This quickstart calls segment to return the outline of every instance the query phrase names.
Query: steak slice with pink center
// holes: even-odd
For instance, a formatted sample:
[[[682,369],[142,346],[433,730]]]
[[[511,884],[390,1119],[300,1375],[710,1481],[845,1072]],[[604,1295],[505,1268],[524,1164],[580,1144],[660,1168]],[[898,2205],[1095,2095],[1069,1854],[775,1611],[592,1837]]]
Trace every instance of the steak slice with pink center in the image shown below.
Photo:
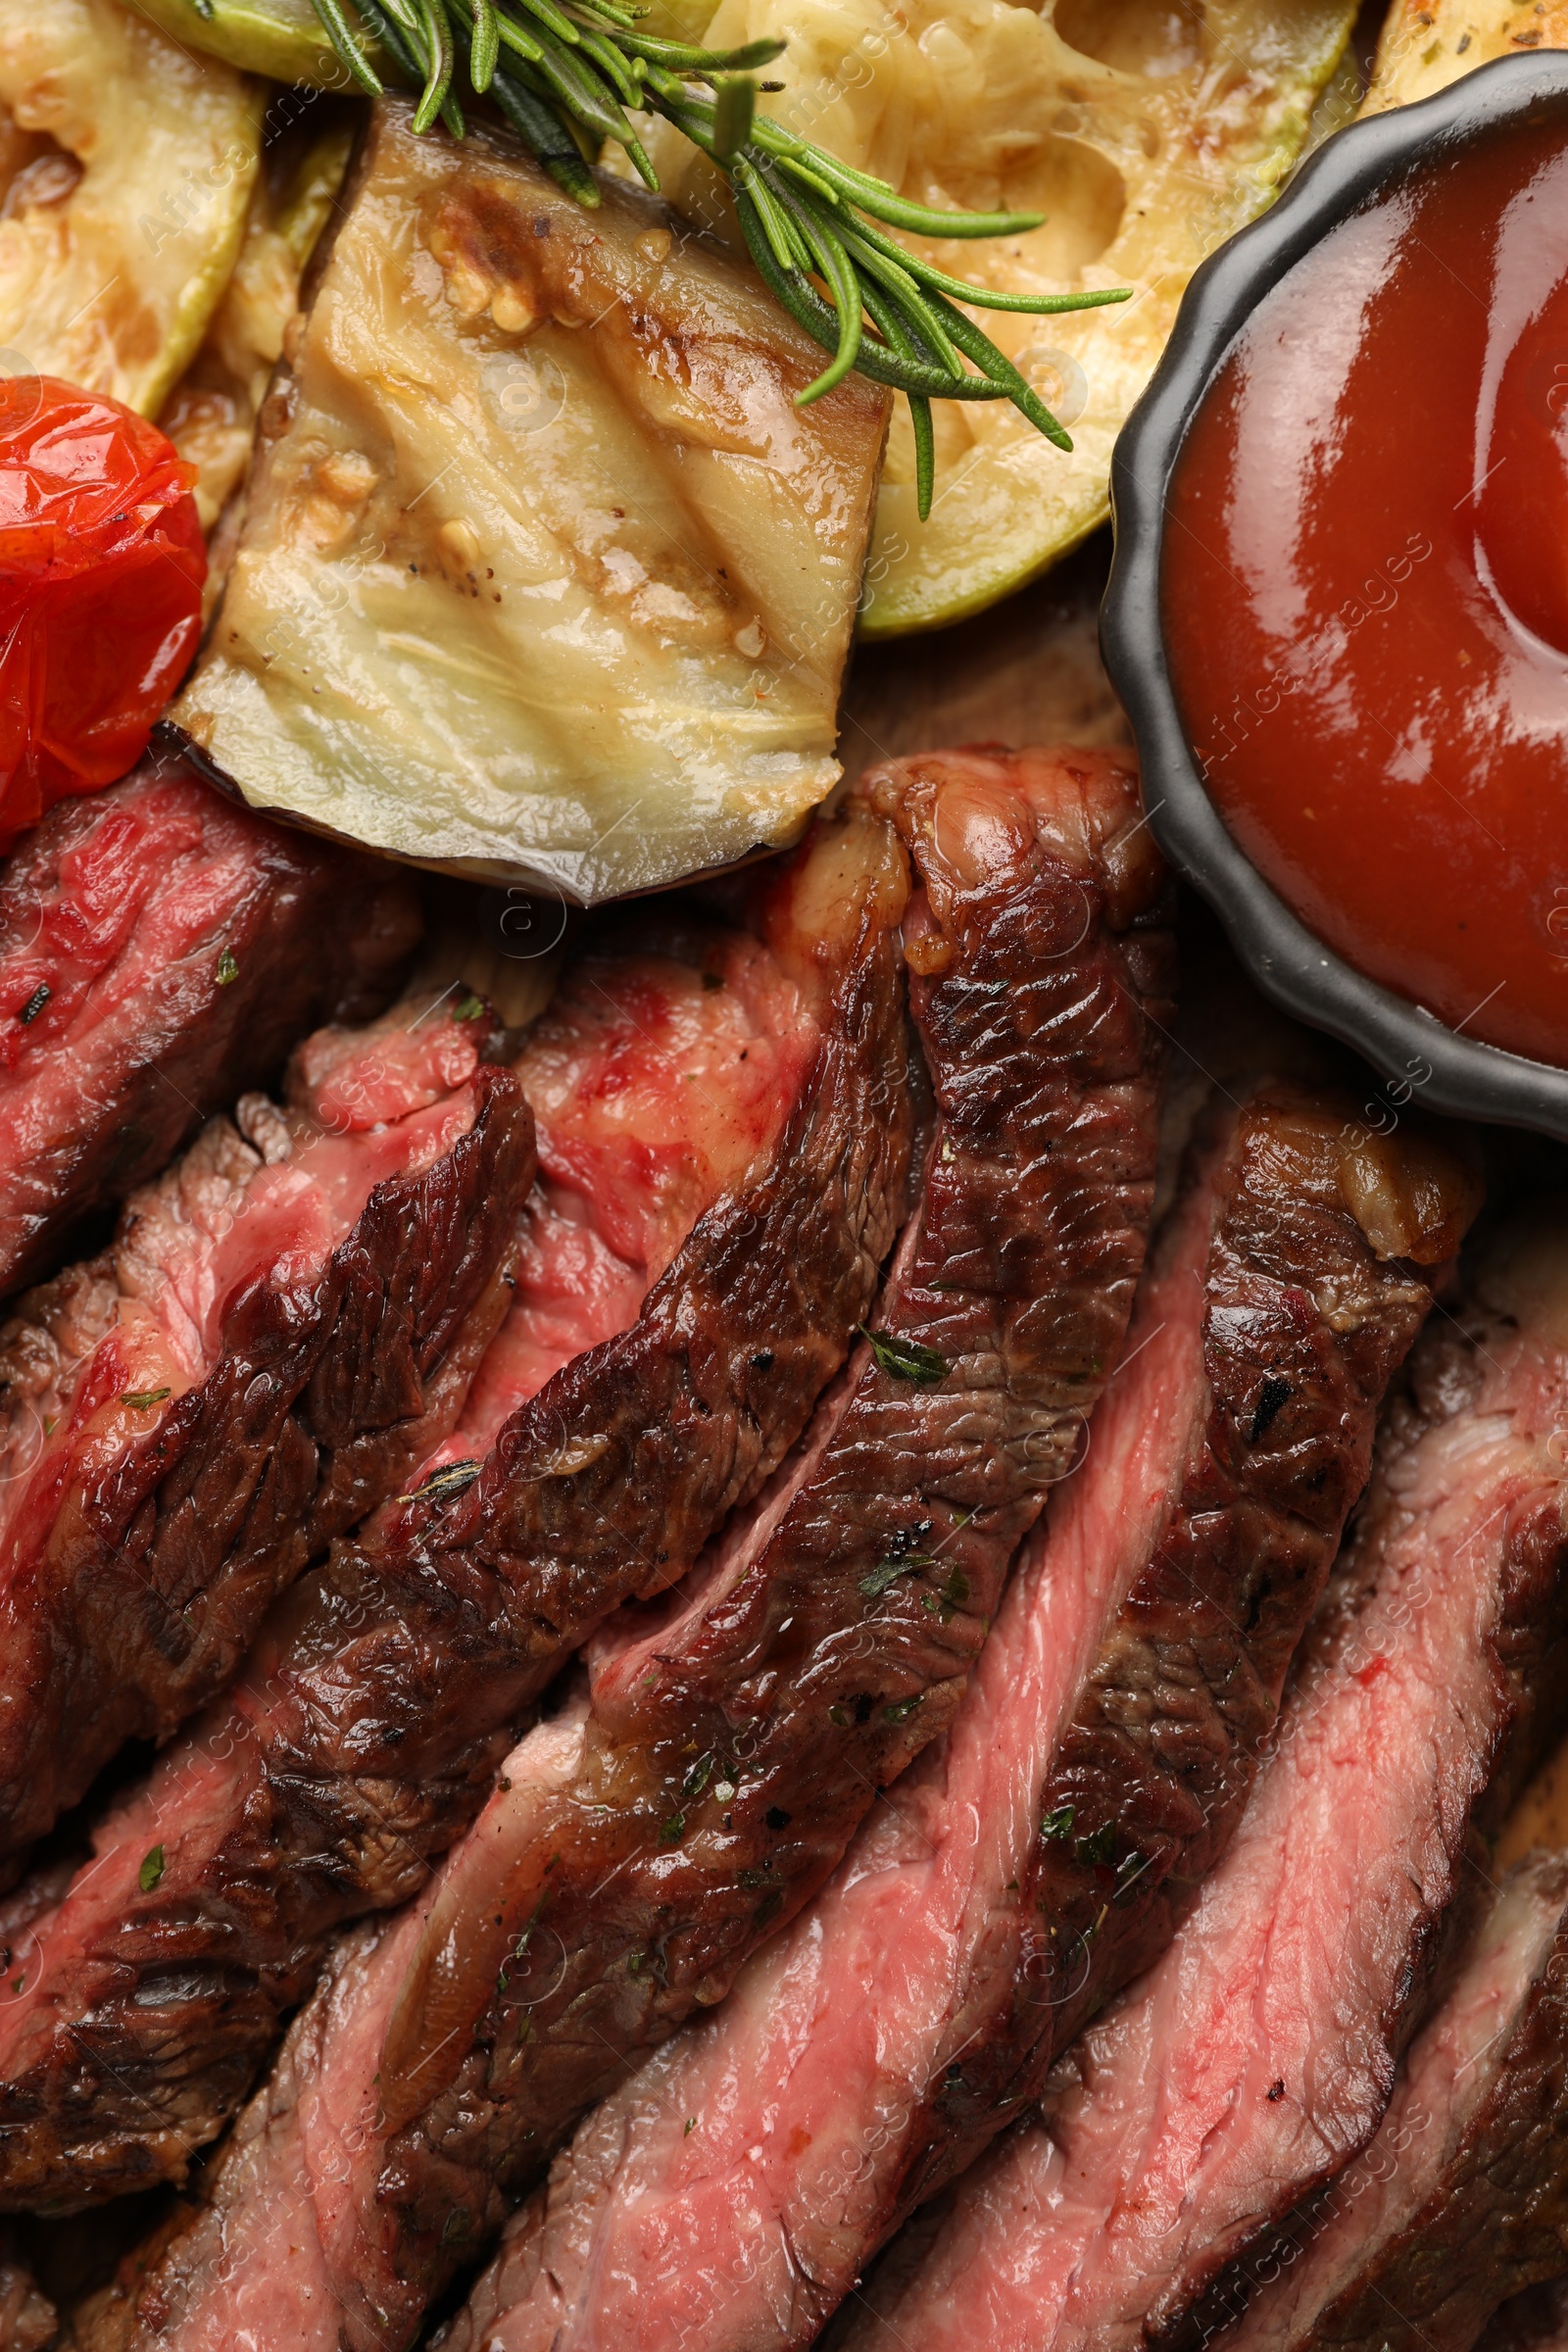
[[[1090,1426],[1088,1454],[1031,1542],[964,1703],[947,1736],[873,1812],[834,1881],[785,1942],[753,1963],[720,2015],[691,2030],[587,2119],[449,2333],[453,2352],[610,2346],[737,2352],[808,2344],[904,2212],[1018,2111],[1017,2074],[1044,2070],[1087,2002],[1112,1989],[1129,1963],[1104,1929],[1111,1914],[1164,1933],[1168,1880],[1194,1876],[1223,1838],[1270,1728],[1286,1666],[1367,1470],[1379,1399],[1428,1307],[1430,1282],[1408,1256],[1446,1258],[1471,1206],[1469,1184],[1429,1146],[1357,1143],[1335,1098],[1268,1088],[1199,1145],[1147,1272],[1122,1363]],[[1063,1846],[1089,1870],[1104,1921],[1081,1933],[1042,1861]],[[1106,1799],[1136,1820],[1162,1764],[1171,1776],[1163,1839],[1102,1832]]]
[[[1379,1441],[1372,1487],[1289,1696],[1279,1739],[1230,1849],[1164,1957],[1081,2037],[1052,2078],[1040,2123],[1025,2124],[891,2252],[845,2335],[858,2352],[912,2339],[930,2352],[1030,2343],[1052,2348],[1200,2342],[1239,2314],[1282,2222],[1345,2170],[1378,2132],[1463,1872],[1468,1838],[1505,1794],[1495,1771],[1506,1742],[1524,1740],[1539,1663],[1561,1634],[1568,1484],[1560,1454],[1568,1408],[1568,1231],[1560,1206],[1486,1247],[1467,1301],[1428,1325]]]
[[[522,1218],[514,1305],[454,1434],[358,1542],[305,1579],[269,1623],[236,1689],[112,1810],[65,1901],[44,1905],[11,1957],[24,1990],[0,2001],[0,2198],[12,2206],[80,2202],[181,2172],[230,2115],[343,1922],[406,1899],[485,1800],[498,1762],[561,1659],[627,1593],[654,1591],[687,1567],[731,1502],[772,1471],[847,1350],[902,1206],[912,1121],[899,956],[906,871],[890,830],[862,810],[821,825],[798,857],[697,901],[608,917],[592,929],[517,1065],[538,1113],[542,1179]]]
[[[0,1853],[15,1854],[52,1825],[128,1737],[164,1739],[232,1674],[270,1604],[319,1549],[396,1489],[452,1424],[474,1367],[506,1310],[506,1261],[534,1170],[533,1121],[514,1079],[479,1062],[482,1023],[428,1019],[412,1004],[371,1027],[302,1050],[282,1107],[262,1096],[242,1097],[233,1120],[216,1119],[167,1176],[130,1200],[109,1251],[24,1298],[0,1340]],[[352,1069],[368,1075],[382,1098],[374,1124],[359,1120],[340,1098]],[[337,1095],[317,1096],[312,1055],[331,1058]]]
[[[860,1349],[756,1512],[732,1527],[662,1617],[618,1624],[594,1657],[591,1696],[533,1732],[508,1759],[500,1788],[425,1897],[381,1938],[358,1938],[290,2034],[277,2073],[244,2115],[202,2211],[126,2302],[127,2342],[217,2343],[253,2331],[304,2347],[409,2340],[432,2293],[502,2221],[507,2184],[525,2179],[579,2109],[701,2005],[718,2000],[742,1961],[820,1886],[875,1794],[954,1715],[1020,1538],[1079,1443],[1083,1421],[1116,1358],[1144,1250],[1154,1165],[1168,947],[1156,924],[1159,879],[1130,778],[1101,757],[963,753],[911,761],[867,783],[908,841],[919,882],[905,925],[913,1007],[939,1110],[921,1193]]]
[[[227,1107],[246,1090],[273,1083],[292,1045],[317,1023],[366,1021],[390,999],[422,927],[414,878],[381,860],[274,825],[226,800],[177,762],[153,760],[108,791],[59,803],[0,866],[0,1297],[52,1270],[75,1228],[158,1174],[208,1116]]]
[[[1222,2339],[1237,2352],[1314,2345],[1379,2352],[1468,2352],[1502,2298],[1553,2278],[1568,2259],[1568,2173],[1561,2150],[1568,2133],[1568,1855],[1538,1852],[1507,1874],[1490,1903],[1453,1984],[1411,2046],[1381,2127],[1368,2147],[1278,2232],[1268,2260],[1250,2266],[1260,2282],[1241,2323]]]

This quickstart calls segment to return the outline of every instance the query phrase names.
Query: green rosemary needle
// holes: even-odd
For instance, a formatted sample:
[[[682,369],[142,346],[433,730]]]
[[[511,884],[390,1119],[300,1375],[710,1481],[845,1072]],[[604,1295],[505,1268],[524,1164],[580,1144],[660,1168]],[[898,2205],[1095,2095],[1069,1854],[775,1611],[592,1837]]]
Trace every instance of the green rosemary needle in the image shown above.
[[[1046,297],[997,292],[952,276],[884,233],[893,228],[931,238],[983,238],[1020,233],[1040,224],[1040,214],[941,212],[905,200],[885,182],[842,163],[755,110],[753,72],[782,55],[784,42],[766,38],[719,52],[662,39],[638,29],[647,8],[620,0],[354,0],[362,24],[418,94],[414,126],[423,132],[439,120],[459,138],[465,125],[455,87],[460,68],[476,93],[488,96],[551,176],[587,208],[602,201],[590,167],[607,139],[618,144],[650,190],[660,182],[629,115],[659,114],[710,158],[729,183],[739,225],[753,261],[782,308],[831,356],[821,373],[796,397],[800,406],[817,400],[855,369],[906,395],[914,430],[918,513],[929,515],[934,482],[933,399],[1006,400],[1058,448],[1071,450],[1070,437],[1016,367],[968,315],[969,308],[1050,315],[1126,301],[1130,287]],[[381,81],[340,0],[313,0],[325,32],[360,86],[378,93]]]

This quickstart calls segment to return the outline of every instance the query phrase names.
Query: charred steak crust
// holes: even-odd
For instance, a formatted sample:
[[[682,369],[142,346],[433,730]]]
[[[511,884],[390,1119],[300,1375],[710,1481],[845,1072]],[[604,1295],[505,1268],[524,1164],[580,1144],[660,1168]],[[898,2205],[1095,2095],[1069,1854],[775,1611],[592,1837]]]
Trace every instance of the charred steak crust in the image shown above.
[[[851,956],[831,1022],[784,1136],[763,1173],[706,1212],[630,1330],[572,1361],[509,1421],[473,1489],[444,1515],[421,1510],[335,1556],[319,1603],[335,1619],[362,1611],[362,1630],[319,1670],[303,1670],[297,1739],[276,1750],[275,1787],[339,1812],[339,1852],[364,1877],[365,1908],[389,1905],[422,1883],[428,1861],[467,1826],[524,1711],[571,1649],[620,1601],[655,1594],[691,1563],[715,1526],[776,1468],[841,1362],[904,1210],[912,1137],[912,1103],[893,930],[868,913],[862,951]],[[379,1849],[389,1789],[399,1790],[400,1842],[392,1853]],[[306,1851],[318,1851],[320,1828],[312,1819]]]
[[[1560,1475],[1502,1484],[1493,1517],[1502,1517],[1501,1555],[1495,1567],[1495,1620],[1482,1636],[1494,1702],[1473,1733],[1473,1752],[1444,1761],[1469,1773],[1473,1790],[1442,1874],[1426,1878],[1397,1975],[1372,2024],[1382,2048],[1396,2055],[1419,2021],[1436,1976],[1473,1915],[1483,1876],[1464,1870],[1498,1828],[1541,1744],[1544,1694],[1558,1686],[1568,1620],[1568,1554]],[[1493,1411],[1511,1414],[1506,1390],[1515,1319],[1478,1306],[1473,1285],[1457,1315],[1430,1325],[1412,1358],[1404,1393],[1396,1397],[1382,1431],[1372,1491],[1304,1647],[1302,1668],[1330,1658],[1355,1637],[1365,1600],[1377,1591],[1380,1545],[1397,1538],[1413,1499],[1409,1473],[1424,1445],[1449,1425]],[[1166,2352],[1198,2352],[1247,2310],[1251,2297],[1313,2232],[1315,2211],[1360,2144],[1339,2118],[1316,2178],[1279,2185],[1273,2209],[1253,2211],[1249,2227],[1176,2271],[1148,2317],[1148,2338]],[[1360,2123],[1362,2141],[1376,2129],[1376,2117]]]
[[[1418,1137],[1363,1161],[1343,1102],[1269,1089],[1244,1115],[1205,1123],[1150,1266],[1118,1386],[1100,1407],[1089,1456],[1007,1599],[984,1671],[941,1756],[896,1795],[769,1974],[753,1976],[728,2008],[595,2113],[510,2230],[505,2250],[451,2331],[449,2352],[613,2341],[635,2315],[682,2314],[694,2346],[793,2347],[808,2343],[906,2207],[951,2162],[950,2118],[976,2142],[1018,2112],[1010,2100],[977,2124],[960,2095],[986,2029],[1007,2033],[1019,1948],[1032,1963],[1039,1888],[1026,1866],[1042,1815],[1057,1838],[1073,1825],[1044,1807],[1062,1735],[1097,1697],[1155,1569],[1192,1563],[1196,1522],[1215,1558],[1246,1558],[1255,1590],[1276,1564],[1299,1579],[1302,1535],[1286,1470],[1294,1462],[1298,1505],[1316,1525],[1329,1466],[1341,1510],[1353,1492],[1378,1399],[1354,1394],[1340,1333],[1315,1313],[1294,1360],[1275,1351],[1277,1306],[1307,1279],[1320,1288],[1323,1313],[1354,1332],[1370,1314],[1382,1322],[1383,1375],[1421,1309],[1427,1284],[1408,1265],[1380,1263],[1366,1236],[1433,1256],[1454,1247],[1474,1188],[1457,1162],[1437,1185],[1431,1145]],[[1226,1494],[1215,1468],[1273,1433],[1284,1452],[1269,1461],[1269,1514],[1242,1479]],[[1092,1960],[1086,1948],[1061,1976],[1023,1978],[1041,2000],[1076,1990]],[[1037,1646],[1078,1650],[1084,1662],[1054,1677],[1034,1666]],[[1139,1437],[1157,1401],[1170,1418],[1153,1450]],[[846,2026],[832,2009],[839,1986],[852,1987],[857,2022]],[[1114,1864],[1102,1839],[1091,1850],[1113,1901]],[[1287,1186],[1302,1197],[1288,1220],[1277,1214]],[[908,2264],[918,2220],[893,2252]],[[1126,1555],[1125,1581],[1113,1577],[1104,1554]],[[696,2142],[682,2132],[681,2116],[701,2118]],[[701,2276],[683,2297],[683,2263]]]
[[[1378,1255],[1361,1220],[1370,1224],[1352,1108],[1279,1086],[1264,1091],[1241,1112],[1221,1194],[1205,1282],[1204,1363],[1211,1401],[1200,1452],[1185,1476],[1180,1507],[1118,1614],[1045,1782],[1032,1875],[1018,1898],[1028,1921],[1009,2001],[973,2039],[932,2097],[927,2146],[906,2175],[899,2209],[906,2212],[964,2167],[1007,2119],[1040,2093],[1053,2061],[1099,2007],[1159,1955],[1230,1838],[1277,1717],[1286,1674],[1328,1575],[1347,1517],[1368,1478],[1379,1404],[1431,1306],[1431,1281],[1413,1257]],[[1382,1238],[1413,1246],[1427,1266],[1454,1253],[1476,1202],[1472,1196],[1427,1228]]]
[[[1438,1979],[1451,1923],[1464,1924],[1478,1829],[1506,1801],[1514,1758],[1537,1731],[1542,1666],[1560,1642],[1567,1590],[1562,1441],[1568,1375],[1563,1202],[1482,1236],[1465,1294],[1427,1325],[1379,1437],[1370,1494],[1298,1662],[1283,1723],[1236,1838],[1170,1950],[1059,2061],[1041,2115],[953,2187],[931,2252],[890,2258],[890,2321],[921,2343],[1010,2343],[1022,2309],[1042,2344],[1204,2346],[1219,2337],[1242,2352],[1276,2352],[1318,2337],[1312,2312],[1338,2295],[1380,2226],[1390,2235],[1418,2210],[1480,2095],[1484,2031],[1534,1969],[1560,1927],[1560,1897],[1540,1931],[1498,1905],[1454,1982]],[[1443,1999],[1396,2073],[1399,2052],[1438,1980]],[[973,2327],[971,2303],[995,2282],[987,2326]]]
[[[863,887],[817,1053],[781,1138],[763,1169],[702,1215],[630,1329],[573,1359],[508,1421],[480,1478],[455,1501],[409,1502],[295,1590],[275,1630],[266,1724],[247,1727],[258,1766],[230,1827],[193,1882],[172,1866],[164,1885],[134,1900],[114,1941],[88,1954],[89,2013],[54,2034],[47,2061],[0,2086],[0,2206],[105,2197],[183,2170],[234,2111],[289,2009],[310,1989],[336,1927],[408,1898],[477,1811],[522,1716],[567,1653],[616,1604],[683,1573],[726,1511],[762,1482],[794,1443],[873,1298],[879,1265],[905,1213],[914,1115],[897,929],[907,886],[892,835],[860,811],[814,837],[859,857]]]
[[[259,1275],[240,1292],[225,1316],[220,1355],[205,1379],[172,1403],[149,1438],[127,1448],[93,1485],[63,1501],[47,1550],[4,1609],[8,1642],[0,1686],[12,1700],[0,1721],[0,1818],[13,1852],[48,1827],[127,1738],[162,1739],[230,1677],[270,1604],[315,1554],[416,1467],[444,1359],[457,1348],[470,1371],[506,1305],[505,1257],[536,1167],[532,1116],[511,1072],[483,1065],[474,1073],[471,1128],[424,1174],[381,1182],[318,1281],[302,1291]]]
[[[378,1184],[353,1229],[309,1290],[285,1289],[263,1277],[244,1289],[225,1318],[222,1354],[206,1379],[172,1405],[157,1429],[65,1509],[34,1580],[9,1606],[5,1685],[13,1693],[3,1753],[10,1838],[19,1844],[76,1797],[124,1738],[162,1736],[231,1674],[268,1605],[317,1550],[413,1471],[450,1416],[446,1389],[466,1384],[507,1306],[506,1258],[536,1168],[532,1117],[511,1071],[483,1065],[473,1074],[473,1124],[429,1169]],[[0,2163],[13,2203],[91,2189],[72,2169],[70,2112],[121,2044],[120,2022],[112,2000],[31,2077],[0,2087]],[[173,1956],[152,1937],[126,1986],[127,2007]]]
[[[1495,2029],[1503,2043],[1473,2054],[1491,2081],[1446,2156],[1430,2193],[1404,2226],[1371,2247],[1358,2271],[1325,2308],[1306,2315],[1290,2341],[1341,2352],[1468,2352],[1502,2300],[1558,2277],[1568,2259],[1568,1857],[1542,1854],[1523,1866],[1559,1909],[1556,1928],[1516,2013]],[[1427,2113],[1405,2119],[1410,2133],[1444,2120]],[[1399,2151],[1389,2149],[1384,2164],[1397,2167]]]
[[[1160,1042],[1171,975],[1158,865],[1137,847],[1138,807],[1130,776],[1068,755],[1038,780],[1029,760],[957,754],[877,773],[866,790],[904,830],[921,886],[907,918],[911,1004],[940,1114],[920,1202],[878,1303],[876,1344],[859,1354],[760,1520],[667,1637],[653,1636],[597,1687],[575,1783],[560,1801],[519,1799],[521,1851],[494,1853],[476,1831],[477,1885],[453,1872],[437,1900],[387,2032],[380,2080],[386,2137],[376,2194],[398,2316],[407,2322],[454,2266],[453,2212],[499,2223],[498,2194],[533,2173],[564,2129],[697,2008],[720,1999],[745,1958],[822,1886],[874,1796],[952,1718],[994,1612],[1016,1545],[1071,1457],[1121,1343],[1145,1250],[1156,1154]],[[509,1979],[537,1917],[564,1961],[557,1986],[518,2015]]]
[[[49,1273],[85,1217],[113,1206],[163,1168],[209,1115],[275,1078],[291,1046],[314,1026],[366,1021],[388,1003],[421,927],[414,880],[386,863],[236,809],[179,764],[151,762],[106,793],[60,802],[14,851],[0,874],[0,1297]]]

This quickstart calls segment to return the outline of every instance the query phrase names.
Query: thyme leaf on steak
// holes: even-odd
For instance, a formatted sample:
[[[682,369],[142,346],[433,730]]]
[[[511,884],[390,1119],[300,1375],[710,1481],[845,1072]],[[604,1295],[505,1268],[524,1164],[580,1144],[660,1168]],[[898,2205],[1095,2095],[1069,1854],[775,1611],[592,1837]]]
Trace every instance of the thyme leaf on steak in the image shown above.
[[[869,1345],[879,1369],[890,1378],[921,1385],[933,1385],[947,1376],[951,1365],[939,1352],[918,1343],[860,1324],[856,1327]]]
[[[918,1552],[912,1552],[900,1557],[892,1557],[884,1560],[864,1578],[860,1580],[859,1591],[868,1598],[878,1597],[899,1576],[936,1565],[934,1555]]]
[[[413,122],[421,133],[441,122],[456,138],[466,129],[457,90],[460,64],[473,92],[490,97],[547,172],[578,202],[593,208],[601,199],[590,166],[608,140],[619,145],[646,185],[657,192],[659,176],[630,117],[639,112],[660,115],[713,163],[729,183],[737,220],[754,263],[781,307],[832,357],[829,366],[795,398],[800,406],[821,397],[855,369],[906,394],[914,426],[918,513],[928,516],[935,480],[931,399],[1007,400],[1063,452],[1072,439],[1016,367],[958,305],[1046,315],[1126,301],[1132,288],[1112,288],[1058,295],[1006,294],[955,277],[883,232],[890,227],[929,238],[1013,235],[1040,225],[1043,214],[940,211],[903,199],[887,182],[852,168],[757,112],[753,70],[779,58],[787,44],[765,37],[723,52],[661,38],[639,27],[649,8],[622,0],[357,0],[357,14],[400,74],[419,91]],[[382,79],[340,0],[313,0],[322,27],[359,86],[378,95]]]

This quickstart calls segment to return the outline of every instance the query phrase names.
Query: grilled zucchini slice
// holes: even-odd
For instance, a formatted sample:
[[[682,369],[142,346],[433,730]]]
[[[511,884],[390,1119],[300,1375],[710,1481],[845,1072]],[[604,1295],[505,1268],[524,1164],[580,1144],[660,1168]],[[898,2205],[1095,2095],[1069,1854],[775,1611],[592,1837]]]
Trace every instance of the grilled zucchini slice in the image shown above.
[[[350,87],[348,75],[326,37],[312,0],[212,0],[210,13],[201,16],[191,0],[128,0],[140,15],[183,42],[240,69],[287,82],[329,89]],[[379,63],[379,49],[367,39],[366,55]],[[351,24],[358,24],[352,2],[344,12]]]
[[[229,68],[180,47],[113,0],[0,0],[0,337],[10,372],[24,366],[114,396],[153,416],[199,343],[233,269],[261,154],[261,88]]]
[[[1263,208],[1302,146],[1314,101],[1338,63],[1355,15],[1353,0],[1048,0],[1038,9],[1001,0],[723,0],[703,36],[716,47],[775,33],[790,44],[776,71],[787,90],[767,102],[789,126],[925,204],[1045,211],[1045,225],[1012,239],[926,246],[947,270],[1002,290],[1051,292],[1125,284],[1138,290],[1128,305],[1047,318],[985,312],[978,316],[1072,431],[1073,455],[1054,450],[1009,406],[938,402],[936,500],[927,523],[917,520],[912,437],[902,402],[896,413],[870,563],[863,627],[873,637],[931,627],[975,612],[1039,573],[1106,518],[1110,445],[1157,361],[1192,270],[1222,239]],[[676,202],[716,222],[721,210],[706,166],[673,136],[661,135],[656,161]]]

